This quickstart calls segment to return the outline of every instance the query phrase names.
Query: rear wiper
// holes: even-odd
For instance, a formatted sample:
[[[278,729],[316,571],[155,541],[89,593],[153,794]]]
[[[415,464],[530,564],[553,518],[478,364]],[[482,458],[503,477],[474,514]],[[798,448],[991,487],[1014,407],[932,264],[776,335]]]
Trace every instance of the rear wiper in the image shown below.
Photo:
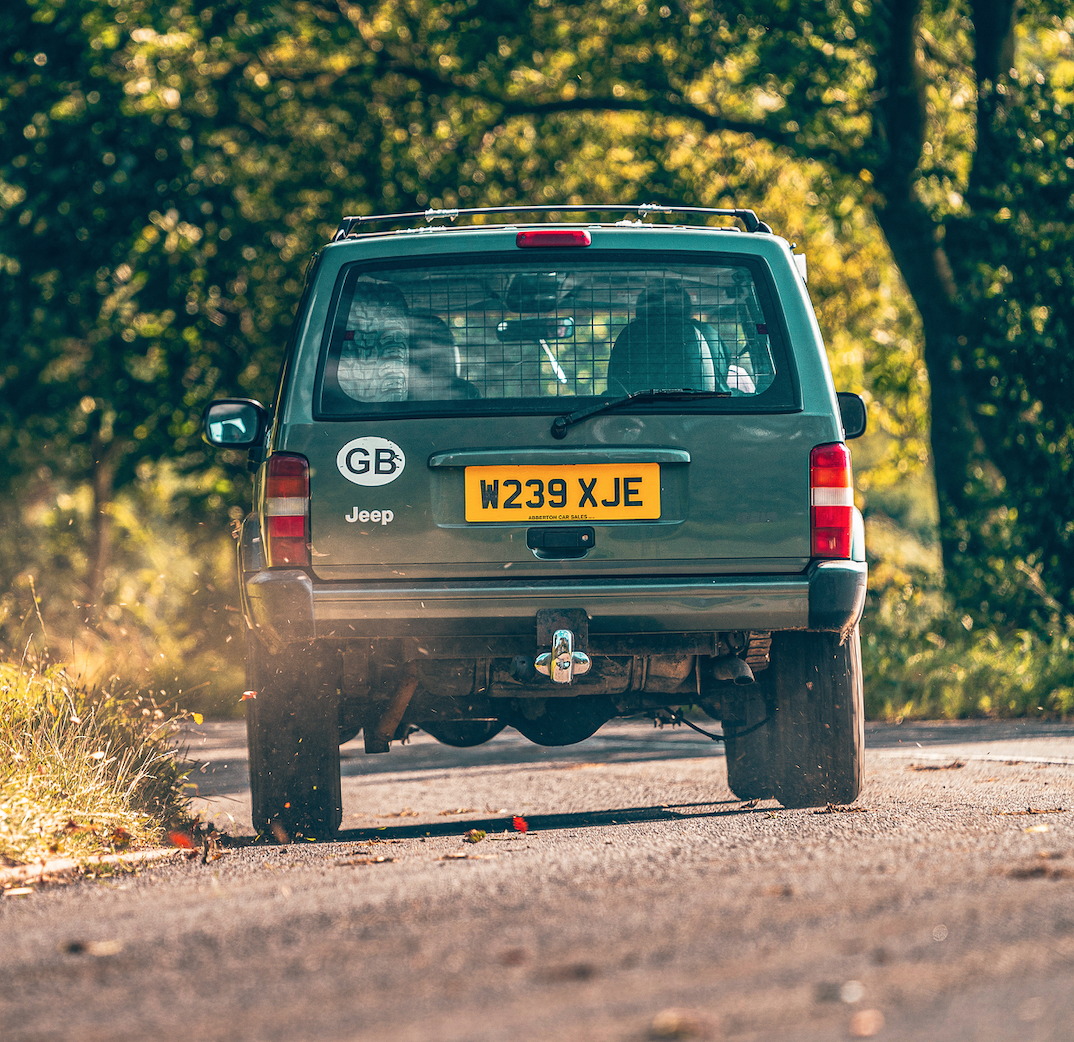
[[[551,435],[557,439],[564,439],[569,427],[592,416],[612,410],[628,402],[646,401],[664,398],[674,399],[731,397],[731,391],[702,391],[683,388],[675,389],[654,389],[638,391],[567,414],[556,417],[551,426]]]

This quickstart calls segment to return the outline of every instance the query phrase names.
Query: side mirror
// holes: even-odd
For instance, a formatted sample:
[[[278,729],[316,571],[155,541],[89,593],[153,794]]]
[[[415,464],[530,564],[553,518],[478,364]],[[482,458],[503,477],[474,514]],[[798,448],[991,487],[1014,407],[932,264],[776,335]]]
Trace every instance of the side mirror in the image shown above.
[[[859,437],[865,433],[867,425],[867,412],[864,400],[857,394],[849,392],[838,392],[837,396],[845,439],[849,440]]]
[[[203,439],[211,445],[220,448],[250,448],[258,445],[262,442],[267,425],[268,411],[258,402],[248,399],[221,399],[211,403],[206,409],[203,418]]]

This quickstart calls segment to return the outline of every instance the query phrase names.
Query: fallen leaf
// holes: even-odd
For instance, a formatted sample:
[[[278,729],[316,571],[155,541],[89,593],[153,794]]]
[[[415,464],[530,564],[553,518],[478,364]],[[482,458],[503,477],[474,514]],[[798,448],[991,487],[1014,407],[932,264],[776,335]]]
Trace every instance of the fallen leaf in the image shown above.
[[[123,942],[116,940],[106,940],[102,941],[73,941],[66,944],[63,950],[69,954],[85,954],[97,957],[103,957],[118,954],[123,948]]]
[[[513,828],[518,832],[524,833],[528,831],[529,826],[524,818],[520,816],[514,816],[512,822]]]
[[[788,898],[793,897],[795,893],[793,886],[788,883],[772,885],[766,888],[764,893],[769,896]]]
[[[538,975],[545,981],[582,981],[594,978],[598,973],[597,968],[590,963],[571,963],[547,968]]]
[[[202,849],[202,864],[207,864],[211,861],[221,858],[223,854],[218,845],[218,836],[217,831],[213,830],[206,833],[204,837]]]
[[[966,763],[956,760],[948,764],[937,765],[929,764],[911,764],[908,769],[915,771],[935,771],[960,769],[964,767]]]
[[[469,808],[462,807],[458,808],[439,811],[439,816],[448,816],[459,815],[478,812],[478,808]]]
[[[754,799],[745,802],[740,806],[739,810],[748,810],[756,808],[758,805],[758,800]]]
[[[243,691],[240,701],[253,700],[257,699],[257,691],[251,690]]]
[[[867,809],[859,806],[844,806],[828,803],[825,808],[813,811],[812,813],[817,814],[850,813],[868,813]]]
[[[204,722],[203,714],[194,712],[191,715],[193,721],[196,725],[200,725]]]
[[[1066,808],[1058,807],[1040,809],[1027,806],[1024,810],[1010,811],[999,811],[998,814],[1005,816],[1018,816],[1047,814],[1062,813],[1066,812]]]
[[[464,841],[473,844],[478,843],[485,839],[487,833],[483,830],[477,829],[469,829],[464,835]]]
[[[79,824],[70,818],[64,827],[64,831],[75,833],[96,833],[97,827],[92,821],[88,824],[84,825]]]
[[[1074,877],[1074,871],[1066,867],[1048,864],[1037,863],[1025,866],[1017,866],[1007,870],[1003,873],[1010,878],[1023,880],[1039,878],[1056,879],[1064,879]]]
[[[384,814],[376,815],[377,818],[394,818],[417,817],[421,814],[407,807],[401,811]]]
[[[885,1020],[883,1013],[876,1009],[865,1009],[855,1013],[851,1019],[849,1027],[849,1032],[852,1038],[870,1038],[880,1033],[884,1026]]]
[[[650,1026],[648,1037],[653,1040],[672,1039],[700,1039],[710,1037],[712,1028],[698,1011],[690,1009],[670,1008],[657,1013]]]

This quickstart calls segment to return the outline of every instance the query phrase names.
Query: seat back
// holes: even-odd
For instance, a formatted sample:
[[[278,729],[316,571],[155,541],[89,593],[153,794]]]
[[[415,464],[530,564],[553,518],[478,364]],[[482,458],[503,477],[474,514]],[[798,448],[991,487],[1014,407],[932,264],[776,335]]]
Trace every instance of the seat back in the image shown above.
[[[715,368],[708,343],[693,322],[680,316],[664,315],[648,312],[631,322],[617,337],[609,359],[607,392],[613,394],[622,394],[654,388],[673,389],[683,388],[704,391],[716,390]]]
[[[339,388],[350,398],[366,403],[403,401],[408,398],[410,338],[410,326],[405,298],[399,290],[389,285],[358,282],[350,306],[336,376]]]

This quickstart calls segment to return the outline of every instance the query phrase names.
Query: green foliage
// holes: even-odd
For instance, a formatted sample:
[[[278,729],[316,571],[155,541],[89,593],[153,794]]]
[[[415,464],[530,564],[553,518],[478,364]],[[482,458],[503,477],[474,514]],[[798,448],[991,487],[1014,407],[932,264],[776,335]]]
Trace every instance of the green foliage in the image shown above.
[[[863,646],[867,716],[874,719],[959,719],[973,717],[1020,717],[1069,718],[1074,711],[1074,626],[1047,636],[1023,630],[1012,635],[999,633],[994,629],[945,637],[932,630],[910,633],[870,625]]]
[[[517,180],[501,176],[503,198],[550,188],[576,155],[589,164],[604,162],[595,180],[609,182],[623,169],[661,201],[711,202],[725,172],[738,197],[758,198],[748,167],[766,164],[767,149],[813,181],[808,205],[780,226],[792,235],[805,222],[810,252],[824,223],[802,219],[812,206],[823,210],[829,227],[858,246],[873,219],[883,232],[921,319],[882,326],[868,357],[883,416],[910,419],[908,451],[872,448],[872,463],[889,450],[896,469],[925,455],[915,412],[923,377],[917,355],[900,345],[921,335],[932,388],[932,455],[940,504],[939,529],[949,594],[979,622],[1047,628],[1056,611],[1072,609],[1069,444],[1074,398],[1064,344],[1071,285],[1064,258],[1071,234],[1069,183],[1074,144],[1069,46],[1074,20],[1056,4],[809,3],[745,5],[730,17],[708,4],[640,5],[624,0],[540,1],[508,10],[497,4],[433,5],[421,31],[383,45],[416,80],[484,99],[514,136]],[[485,49],[483,60],[429,62],[433,42],[466,26],[470,48]],[[847,273],[869,308],[881,284],[851,262]],[[1062,488],[1060,510],[1048,512],[1042,490]],[[564,139],[569,146],[552,165],[542,161]],[[377,9],[391,18],[396,5],[383,2]]]
[[[958,611],[944,592],[938,546],[930,536],[931,518],[921,516],[922,490],[907,498],[904,488],[885,492],[886,506],[912,528],[902,527],[888,516],[873,509],[866,523],[870,562],[869,596],[861,630],[867,717],[886,720],[985,717],[1024,717],[1069,718],[1074,712],[1074,617],[1068,616],[1045,631],[1022,630],[1011,633],[977,625],[969,614]]]
[[[10,583],[0,592],[0,652],[18,658],[28,647],[34,655],[61,659],[91,682],[101,683],[116,675],[162,699],[179,699],[186,708],[221,715],[237,714],[242,683],[243,624],[236,603],[233,538],[218,526],[194,521],[191,503],[234,495],[233,486],[221,471],[182,475],[166,463],[139,466],[137,479],[118,494],[108,508],[116,545],[106,576],[107,602],[93,612],[75,579],[87,571],[87,546],[92,544],[93,497],[89,486],[34,472],[15,484],[15,494],[0,504],[0,539]]]
[[[147,695],[135,695],[116,687],[90,688],[73,679],[60,667],[37,668],[24,664],[0,663],[0,863],[25,863],[48,856],[79,857],[162,841],[165,826],[186,819],[185,769],[168,748],[177,721]]]
[[[229,651],[222,539],[228,507],[248,495],[241,457],[210,458],[197,437],[203,404],[225,392],[270,400],[308,254],[327,238],[342,213],[558,200],[750,205],[808,253],[811,286],[839,385],[867,395],[872,432],[854,447],[858,486],[876,519],[932,465],[940,513],[921,525],[896,518],[925,541],[939,535],[947,600],[978,627],[1030,628],[1044,639],[1074,606],[1071,361],[1070,167],[1074,159],[1072,20],[1059,4],[1032,0],[1005,21],[1004,5],[806,1],[739,5],[732,14],[696,0],[664,5],[622,0],[382,0],[364,5],[181,0],[160,8],[141,0],[15,0],[0,12],[0,333],[9,349],[0,363],[0,480],[3,484],[0,643],[25,639],[31,578],[53,634],[103,661],[106,644],[135,649],[128,673],[182,686]],[[884,556],[875,567],[885,591],[929,585],[883,579],[907,570]]]
[[[978,464],[972,472],[974,509],[963,510],[955,523],[961,549],[955,577],[959,587],[976,598],[974,615],[1000,625],[1014,621],[1046,631],[1070,604],[1074,580],[1074,359],[1070,347],[1074,326],[1074,230],[1069,203],[1074,186],[1074,113],[1049,85],[1033,81],[1011,85],[1018,104],[997,106],[992,134],[1003,157],[1001,175],[977,187],[971,212],[954,215],[946,221],[946,236],[965,266],[958,274],[971,317],[959,357],[963,382],[972,389],[977,426],[991,466]]]

